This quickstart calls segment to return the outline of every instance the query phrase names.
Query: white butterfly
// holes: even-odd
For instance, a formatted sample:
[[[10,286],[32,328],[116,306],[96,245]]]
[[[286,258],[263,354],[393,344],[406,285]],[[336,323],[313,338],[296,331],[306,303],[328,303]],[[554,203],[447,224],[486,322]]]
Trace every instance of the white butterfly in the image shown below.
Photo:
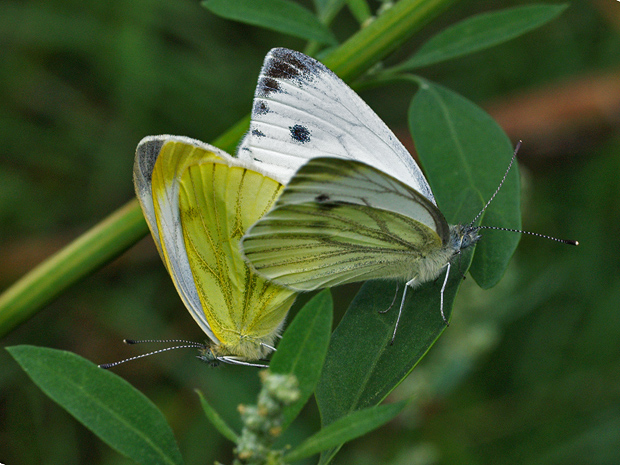
[[[267,279],[296,291],[305,291],[347,283],[380,278],[399,278],[407,280],[398,319],[404,305],[407,289],[435,279],[445,269],[446,275],[441,292],[441,313],[443,318],[443,295],[453,257],[480,239],[478,232],[487,226],[473,226],[481,213],[468,225],[449,225],[437,206],[429,185],[415,161],[384,123],[342,80],[320,63],[298,52],[276,48],[267,56],[258,84],[250,129],[240,148],[240,153],[251,158],[267,172],[285,177],[294,169],[299,168],[271,210],[248,230],[240,243],[247,262]]]

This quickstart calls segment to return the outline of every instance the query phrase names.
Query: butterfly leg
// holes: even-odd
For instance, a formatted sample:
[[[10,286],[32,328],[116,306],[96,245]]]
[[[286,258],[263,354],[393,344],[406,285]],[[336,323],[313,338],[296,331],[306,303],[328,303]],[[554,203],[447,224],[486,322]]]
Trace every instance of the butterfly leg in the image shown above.
[[[390,345],[393,345],[395,338],[396,333],[402,313],[408,288],[414,288],[420,283],[418,283],[417,277],[412,279],[406,283],[401,302],[398,315]],[[446,319],[443,308],[444,302],[444,292],[447,285],[448,280],[451,267],[451,263],[449,261],[446,265],[446,275],[444,279],[440,293],[440,310],[441,316],[446,326],[449,326],[449,321]]]
[[[449,321],[446,319],[443,308],[444,300],[444,292],[448,281],[451,265],[449,261],[446,266],[447,268],[446,274],[440,293],[440,312],[443,320],[447,327],[448,325],[449,327]]]
[[[407,290],[409,287],[414,288],[417,284],[417,277],[416,277],[406,283],[401,301],[401,303],[398,314],[390,345],[393,345],[401,316],[406,298]]]
[[[263,342],[260,342],[260,344],[261,346],[266,348],[274,352],[276,351],[276,348],[271,346],[272,345],[267,344]]]

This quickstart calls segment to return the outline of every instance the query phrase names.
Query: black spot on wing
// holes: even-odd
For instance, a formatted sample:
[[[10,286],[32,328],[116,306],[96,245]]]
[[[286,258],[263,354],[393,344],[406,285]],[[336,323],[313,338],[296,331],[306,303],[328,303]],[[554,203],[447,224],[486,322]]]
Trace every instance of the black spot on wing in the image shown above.
[[[301,143],[306,143],[310,141],[310,132],[307,127],[298,124],[291,127],[289,127],[291,136],[294,140]]]
[[[282,92],[278,81],[273,78],[269,77],[261,77],[258,82],[257,87],[257,94],[263,97],[267,97],[272,93],[277,93]]]
[[[251,132],[253,136],[258,137],[265,137],[265,134],[261,131],[257,129],[253,129]]]
[[[253,112],[256,115],[264,115],[268,113],[269,112],[269,108],[266,102],[262,100],[256,100],[254,105]]]
[[[323,193],[316,196],[314,200],[318,205],[319,209],[325,211],[329,211],[334,209],[341,205],[341,202],[336,201],[332,201],[331,197],[327,193]]]

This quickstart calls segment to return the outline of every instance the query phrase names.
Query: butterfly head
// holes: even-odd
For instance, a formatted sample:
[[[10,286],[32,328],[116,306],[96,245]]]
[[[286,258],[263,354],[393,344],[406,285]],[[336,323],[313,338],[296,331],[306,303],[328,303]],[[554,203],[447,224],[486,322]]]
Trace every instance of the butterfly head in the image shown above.
[[[475,244],[479,241],[481,237],[478,233],[481,227],[475,226],[463,225],[459,224],[451,228],[451,237],[453,246],[457,254],[461,250],[469,247]]]
[[[216,367],[220,365],[221,361],[214,353],[211,347],[205,346],[203,348],[199,348],[199,356],[195,356],[200,360],[206,363],[212,367]]]

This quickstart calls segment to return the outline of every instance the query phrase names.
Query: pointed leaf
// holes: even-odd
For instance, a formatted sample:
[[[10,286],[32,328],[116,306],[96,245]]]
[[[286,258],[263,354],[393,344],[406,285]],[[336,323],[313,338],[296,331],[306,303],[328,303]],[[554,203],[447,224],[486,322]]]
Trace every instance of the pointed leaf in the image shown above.
[[[289,452],[284,456],[284,460],[288,462],[298,461],[361,436],[373,430],[378,428],[391,420],[401,412],[409,401],[402,401],[397,403],[384,405],[380,405],[357,411],[332,423],[304,441],[303,443]]]
[[[297,378],[301,394],[300,399],[295,403],[287,407],[285,411],[285,427],[293,421],[306,403],[313,392],[319,380],[330,339],[333,315],[333,307],[332,298],[329,290],[324,290],[312,298],[297,315],[285,332],[270,363],[270,369],[273,373],[284,374],[294,374]]]
[[[444,278],[442,274],[437,281],[409,291],[394,343],[390,344],[396,320],[403,287],[401,282],[397,293],[397,283],[393,281],[371,281],[364,284],[334,332],[321,377],[315,394],[321,415],[321,422],[324,427],[355,411],[379,404],[413,369],[447,327],[440,316],[440,291]],[[470,264],[471,254],[466,252],[451,274],[444,294],[444,310],[446,317],[450,318],[452,305],[462,278],[458,271],[461,266],[465,269]],[[321,463],[326,463],[337,453],[338,447],[322,454]],[[378,313],[388,309],[394,300],[394,306],[385,314]]]
[[[151,401],[124,380],[114,374],[99,367],[73,353],[46,348],[23,345],[6,348],[35,383],[51,398],[114,449],[138,463],[145,464],[181,464],[183,461],[172,432],[163,415]]]
[[[265,28],[304,39],[335,46],[338,42],[332,32],[310,11],[295,3],[285,0],[206,0],[201,4],[213,13],[224,18]]]
[[[237,443],[239,439],[238,435],[234,431],[222,418],[212,406],[208,402],[202,393],[202,392],[196,389],[196,393],[198,394],[203,409],[207,417],[214,426],[221,434],[232,442]]]
[[[450,224],[471,222],[496,190],[508,166],[514,150],[510,141],[503,131],[487,113],[464,97],[424,79],[410,106],[409,115],[410,130],[418,153],[439,207]],[[520,238],[519,234],[508,232],[482,230],[483,237],[476,246],[471,274],[479,285],[484,288],[492,287],[500,280]],[[520,229],[519,181],[518,168],[514,166],[497,196],[483,215],[482,225]]]
[[[421,47],[414,56],[395,68],[401,71],[414,69],[470,54],[503,43],[526,33],[543,25],[560,15],[568,7],[567,3],[559,5],[529,5],[507,9],[496,12],[480,14],[462,21],[444,30],[432,38]]]

